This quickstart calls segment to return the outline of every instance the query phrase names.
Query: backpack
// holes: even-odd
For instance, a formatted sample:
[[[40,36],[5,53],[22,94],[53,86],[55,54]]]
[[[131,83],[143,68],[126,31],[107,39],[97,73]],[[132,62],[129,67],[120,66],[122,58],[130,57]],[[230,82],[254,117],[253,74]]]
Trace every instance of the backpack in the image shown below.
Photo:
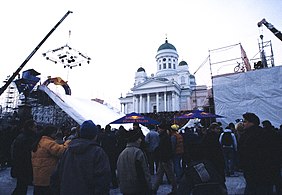
[[[232,146],[233,144],[233,140],[231,132],[223,132],[222,138],[221,141],[221,145],[224,146]]]
[[[202,194],[200,195],[213,194],[222,195],[228,193],[223,193],[224,190],[221,184],[224,183],[224,179],[217,171],[213,165],[213,164],[208,161],[191,161],[191,162],[184,170],[184,174],[183,174],[177,191],[179,195],[184,195],[191,194],[192,191],[194,195],[195,194]],[[198,193],[196,192],[201,192],[202,193]]]

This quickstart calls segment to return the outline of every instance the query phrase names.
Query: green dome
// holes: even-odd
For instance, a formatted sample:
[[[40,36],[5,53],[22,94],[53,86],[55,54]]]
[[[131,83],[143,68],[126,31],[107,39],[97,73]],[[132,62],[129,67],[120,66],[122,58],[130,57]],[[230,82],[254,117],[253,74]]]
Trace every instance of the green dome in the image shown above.
[[[145,72],[145,69],[141,67],[139,68],[138,68],[137,72]]]
[[[176,49],[172,44],[168,43],[167,38],[165,42],[165,43],[161,45],[158,49],[158,51],[166,49],[171,49],[176,51]]]
[[[179,64],[179,66],[181,66],[188,65],[186,61],[181,61]]]

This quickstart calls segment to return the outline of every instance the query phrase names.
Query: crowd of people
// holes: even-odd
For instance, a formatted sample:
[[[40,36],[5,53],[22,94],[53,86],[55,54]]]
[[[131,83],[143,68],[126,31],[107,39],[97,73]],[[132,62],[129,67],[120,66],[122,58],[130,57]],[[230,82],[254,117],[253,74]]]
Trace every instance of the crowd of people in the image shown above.
[[[141,129],[140,124],[134,122],[131,129],[126,129],[121,125],[117,130],[108,125],[102,128],[99,124],[95,125],[91,120],[84,121],[81,125],[62,130],[50,125],[44,127],[38,126],[35,121],[31,119],[26,121],[21,132],[13,141],[11,145],[11,176],[17,179],[17,183],[12,195],[19,195],[26,194],[29,185],[34,185],[34,195],[44,195],[99,194],[103,195],[109,194],[110,189],[119,188],[121,193],[125,195],[152,195],[157,194],[165,176],[171,187],[171,194],[227,194],[226,177],[237,177],[236,172],[243,172],[246,183],[245,194],[282,194],[282,179],[281,175],[282,157],[282,125],[278,131],[268,120],[261,121],[255,113],[246,113],[242,115],[243,120],[236,123],[231,123],[224,127],[218,122],[212,122],[207,128],[199,124],[190,128],[186,127],[184,131],[180,131],[181,124],[175,124],[169,120],[162,120],[159,125],[147,125],[150,130],[146,135]]]

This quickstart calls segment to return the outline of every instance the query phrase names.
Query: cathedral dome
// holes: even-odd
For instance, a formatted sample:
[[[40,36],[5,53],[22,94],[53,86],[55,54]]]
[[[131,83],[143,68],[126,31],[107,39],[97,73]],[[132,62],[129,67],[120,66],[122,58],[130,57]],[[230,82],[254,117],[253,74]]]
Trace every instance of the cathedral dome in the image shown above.
[[[188,65],[186,61],[181,61],[179,64],[179,66],[181,66]]]
[[[141,67],[139,68],[138,68],[137,72],[145,72],[145,69]]]
[[[166,49],[171,49],[176,51],[176,49],[172,44],[168,43],[167,38],[165,42],[165,43],[161,45],[158,49],[158,51]]]

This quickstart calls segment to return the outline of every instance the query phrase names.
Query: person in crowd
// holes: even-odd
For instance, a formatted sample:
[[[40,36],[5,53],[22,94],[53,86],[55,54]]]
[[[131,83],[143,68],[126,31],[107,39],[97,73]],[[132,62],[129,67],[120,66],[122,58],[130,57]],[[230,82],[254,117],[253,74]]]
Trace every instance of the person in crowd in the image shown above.
[[[206,154],[206,143],[202,141],[202,137],[195,133],[192,128],[186,128],[184,136],[184,156],[183,158],[187,165],[183,168],[184,172],[180,180],[177,191],[177,195],[196,194],[208,194],[227,195],[227,191],[223,176],[219,173],[214,165],[214,163],[207,159]]]
[[[282,136],[282,123],[279,127],[278,132],[279,135]]]
[[[180,135],[178,131],[179,127],[177,124],[173,124],[172,126],[171,124],[171,140],[172,144],[173,160],[174,170],[176,177],[177,181],[179,181],[182,174],[182,167],[181,163],[184,152],[184,148],[183,137],[184,136]]]
[[[235,134],[237,138],[237,142],[240,140],[241,136],[245,131],[244,132],[244,127],[243,122],[240,121],[235,124],[236,134]]]
[[[161,123],[158,127],[158,129],[160,140],[159,147],[157,148],[158,152],[158,157],[159,161],[158,168],[156,175],[156,180],[153,186],[153,193],[155,193],[156,194],[159,187],[163,179],[165,172],[168,178],[168,179],[172,186],[172,190],[170,194],[176,194],[177,186],[176,179],[173,168],[173,162],[172,160],[173,156],[172,145],[170,137],[168,133],[169,128],[170,130],[170,125],[165,123]]]
[[[219,138],[221,131],[221,129],[217,122],[213,122],[208,129],[206,136],[205,134],[202,141],[203,155],[204,155],[203,158],[211,163],[212,165],[217,171],[221,176],[222,179],[221,184],[225,186],[226,189],[225,182],[225,164],[224,157],[221,145],[220,146]]]
[[[225,162],[225,172],[226,176],[234,176],[235,158],[237,150],[237,141],[235,135],[231,129],[234,127],[231,124],[231,127],[228,125],[223,131],[220,135],[219,140],[220,144],[221,144],[224,156]],[[234,123],[230,123],[232,124]]]
[[[51,194],[50,185],[50,177],[52,173],[55,169],[57,164],[60,157],[67,147],[67,142],[62,145],[55,142],[55,137],[57,130],[56,126],[48,125],[43,130],[37,140],[34,146],[32,154],[33,179],[34,189],[34,195],[47,195]]]
[[[118,183],[116,173],[117,159],[118,155],[117,146],[117,140],[114,130],[113,132],[110,125],[106,125],[105,127],[105,131],[104,135],[100,141],[101,146],[104,150],[105,152],[108,156],[110,164],[111,170],[112,182],[112,188],[118,188]]]
[[[78,132],[79,128],[75,126],[76,127],[72,127],[70,131],[70,134],[67,138],[67,140],[71,140],[76,138],[77,136],[78,138]]]
[[[137,129],[127,131],[127,144],[125,149],[121,153],[118,158],[117,165],[117,171],[119,180],[120,190],[124,195],[147,195],[151,194],[152,187],[150,174],[147,160],[144,152],[140,149],[140,145],[142,141],[142,136],[143,136],[142,132]]]
[[[68,138],[71,134],[71,129],[69,127],[63,126],[62,125],[61,129],[63,133],[63,140],[64,142],[68,140]]]
[[[57,132],[55,136],[55,142],[59,144],[64,144],[63,135],[62,131],[61,130],[57,130]]]
[[[260,122],[259,118],[256,114],[246,112],[243,116],[244,132],[239,140],[238,149],[239,155],[240,165],[243,171],[246,182],[245,194],[272,194],[273,186],[275,182],[276,174],[275,170],[277,159],[277,148],[273,148],[273,141],[271,137],[268,133],[265,133],[263,129],[259,126]]]
[[[268,156],[272,162],[272,165],[269,165],[270,171],[271,172],[273,172],[274,178],[274,183],[275,189],[277,194],[282,194],[282,179],[281,174],[282,156],[282,149],[281,151],[282,145],[281,139],[280,137],[274,126],[273,126],[269,120],[265,120],[260,124],[262,124],[264,136],[264,140],[266,143],[266,147],[264,147],[266,154],[272,156]]]
[[[141,134],[141,138],[142,140],[140,144],[140,148],[145,154],[147,159],[148,154],[147,145],[146,147],[145,137],[143,133],[139,124],[140,123],[134,122],[132,128],[133,126],[133,130],[137,130],[140,131]]]
[[[11,175],[12,177],[17,179],[17,183],[12,195],[26,195],[28,187],[28,185],[31,185],[33,180],[33,172],[32,168],[31,155],[32,147],[36,139],[36,133],[37,127],[35,121],[31,119],[32,120],[27,120],[24,124],[23,128],[23,132],[18,135],[13,142],[11,148],[11,161],[12,159],[11,168]]]
[[[117,146],[118,156],[126,147],[127,142],[126,139],[126,135],[127,131],[124,127],[122,124],[116,132],[117,140]]]
[[[107,155],[99,144],[96,142],[98,130],[95,124],[90,120],[85,120],[80,127],[80,137],[71,141],[68,148],[65,152],[60,160],[56,169],[51,178],[51,188],[53,193],[63,195],[76,195],[80,194],[87,195],[108,195],[109,193],[111,178],[111,172],[109,160]]]
[[[156,130],[155,128],[151,127],[150,131],[146,134],[145,139],[145,141],[147,145],[148,154],[148,158],[150,173],[152,175],[154,175],[155,171],[155,166],[156,168],[156,173],[157,171],[158,160],[157,157],[156,150],[159,145],[159,134]]]

